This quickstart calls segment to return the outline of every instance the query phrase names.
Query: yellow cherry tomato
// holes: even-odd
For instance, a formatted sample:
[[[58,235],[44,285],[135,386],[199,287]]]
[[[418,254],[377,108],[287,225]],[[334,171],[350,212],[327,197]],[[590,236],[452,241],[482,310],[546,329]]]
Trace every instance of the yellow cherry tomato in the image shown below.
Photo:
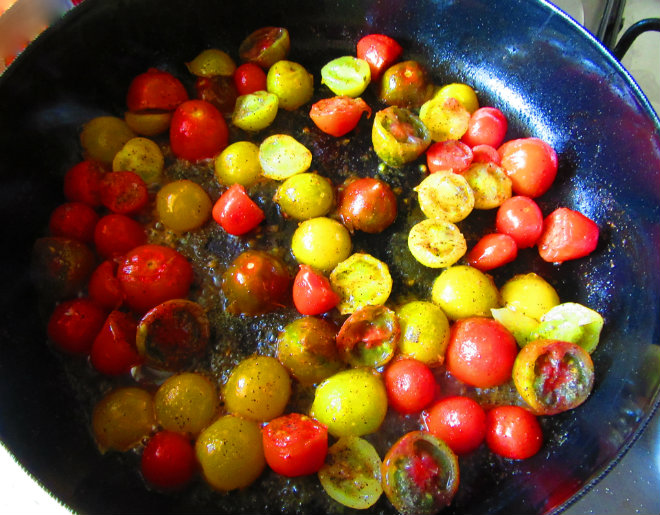
[[[396,309],[401,329],[401,337],[399,343],[399,351],[401,355],[412,358],[432,366],[438,366],[443,364],[446,350],[449,341],[450,329],[448,318],[440,307],[430,302],[424,301],[409,301]]]
[[[493,209],[498,207],[506,200],[512,196],[512,182],[504,170],[504,169],[491,162],[492,163],[476,163],[471,165],[466,171],[462,172],[463,177],[465,178],[473,192],[475,201],[474,206],[475,209]]]
[[[294,256],[299,263],[308,265],[321,271],[328,272],[349,256],[352,247],[350,233],[341,223],[326,217],[317,217],[303,221],[295,231],[292,238],[291,247]]]
[[[147,138],[141,137],[136,137],[129,140],[114,157],[112,165],[113,171],[131,171],[139,175],[148,185],[156,183],[160,180],[164,167],[164,157],[160,148],[155,142]]]
[[[556,290],[544,279],[535,273],[517,275],[505,282],[500,291],[503,304],[509,306],[517,311],[538,321],[548,311],[559,304],[560,300]]]
[[[276,180],[284,180],[296,174],[305,172],[310,167],[312,159],[311,151],[293,137],[286,134],[276,134],[266,138],[261,144],[259,148],[259,160],[265,177]]]
[[[236,68],[234,60],[225,52],[218,49],[213,48],[204,50],[200,53],[191,61],[185,64],[192,75],[200,77],[232,76]]]
[[[277,189],[274,200],[286,215],[297,220],[304,220],[326,215],[330,210],[334,201],[334,194],[331,182],[326,178],[315,173],[305,172],[289,177]]]
[[[82,147],[87,158],[99,161],[107,164],[111,164],[115,156],[128,141],[136,136],[123,119],[111,116],[101,116],[92,119],[84,125],[80,137]]]
[[[245,186],[249,186],[258,180],[262,173],[261,165],[259,159],[259,147],[254,143],[247,141],[238,141],[228,146],[215,158],[214,165],[215,177],[221,184],[229,186],[237,183]]]
[[[270,125],[275,119],[281,102],[277,95],[266,91],[256,91],[256,92],[240,96],[237,98],[232,116],[232,123],[237,127],[246,131],[259,131],[264,129]]]
[[[475,268],[465,265],[456,265],[446,269],[434,280],[432,287],[432,302],[440,306],[450,320],[456,320],[476,316],[491,317],[491,309],[500,307],[499,293],[493,279],[488,275]]]
[[[435,94],[433,98],[435,99],[442,100],[449,98],[453,98],[459,101],[467,111],[471,114],[479,108],[479,103],[476,93],[473,88],[466,84],[460,83],[451,83],[440,88]]]
[[[196,183],[186,179],[168,183],[160,189],[156,197],[156,206],[159,219],[165,226],[174,231],[179,232],[189,231],[197,228],[204,224],[210,217],[212,208],[212,201],[204,189]]]
[[[332,287],[340,296],[340,302],[337,306],[341,314],[350,314],[364,307],[382,305],[389,299],[393,283],[387,264],[366,253],[356,253],[341,261],[332,271],[329,278]]]
[[[280,60],[273,64],[269,69],[267,75],[267,91],[278,96],[279,100],[279,106],[283,109],[291,111],[297,109],[311,100],[313,93],[313,75],[308,72],[301,64],[286,60]]]
[[[424,103],[420,108],[419,117],[428,129],[432,140],[434,141],[459,140],[467,131],[470,118],[470,114],[458,100],[452,98],[444,99],[436,99],[434,98]]]
[[[450,266],[457,262],[467,251],[467,243],[462,233],[455,224],[440,218],[423,220],[412,227],[408,236],[408,246],[411,253],[421,264],[430,268],[442,268]]]
[[[453,172],[439,171],[428,175],[419,185],[414,188],[418,195],[418,199],[421,210],[428,218],[439,218],[454,223],[464,220],[473,210],[475,202],[474,194],[467,181],[462,175]]]
[[[136,133],[148,137],[152,137],[166,132],[169,128],[172,116],[172,112],[142,112],[138,113],[129,111],[125,113],[124,119],[129,128]]]

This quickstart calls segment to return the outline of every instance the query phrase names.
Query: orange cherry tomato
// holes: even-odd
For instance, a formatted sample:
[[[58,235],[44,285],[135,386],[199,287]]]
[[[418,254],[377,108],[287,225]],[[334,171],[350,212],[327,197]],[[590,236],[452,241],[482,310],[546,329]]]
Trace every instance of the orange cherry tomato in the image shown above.
[[[502,406],[491,409],[486,416],[486,441],[490,449],[495,453],[506,458],[519,460],[529,458],[539,451],[543,443],[543,435],[539,422],[533,414],[519,406]]]
[[[543,230],[537,242],[540,256],[545,261],[558,263],[583,257],[594,251],[598,243],[599,235],[599,228],[595,222],[579,212],[562,206],[549,214],[543,222]]]
[[[70,202],[61,205],[54,209],[49,220],[49,230],[53,236],[57,236],[74,239],[86,243],[92,242],[94,234],[94,229],[100,217],[93,208],[87,204],[82,202]]]
[[[556,152],[550,145],[538,138],[521,138],[508,141],[501,145],[498,149],[501,159],[501,165],[505,170],[512,182],[512,189],[515,195],[523,195],[533,198],[539,197],[546,192],[554,181],[557,173],[558,161]]]
[[[313,104],[310,111],[310,117],[317,127],[326,133],[336,137],[341,137],[354,129],[357,125],[363,113],[367,112],[367,117],[371,116],[372,110],[363,99],[344,96],[336,96],[331,98],[323,99]]]
[[[215,203],[212,210],[212,217],[228,233],[234,235],[243,235],[255,229],[265,218],[265,214],[253,200],[248,195],[244,186],[238,183],[235,183],[225,191]]]
[[[156,488],[167,490],[177,490],[188,484],[192,479],[197,469],[197,463],[194,449],[189,439],[182,435],[172,431],[162,430],[150,438],[142,452],[141,463],[142,474],[146,481]]]
[[[228,145],[228,127],[220,111],[212,103],[202,100],[189,100],[179,105],[174,112],[170,126],[170,142],[172,150],[176,157],[193,162],[211,158],[222,151]]]
[[[428,366],[420,361],[410,358],[403,358],[391,362],[385,370],[383,376],[387,393],[389,406],[402,414],[409,414],[419,412],[433,401],[438,390],[436,381],[432,371]]]
[[[474,267],[482,271],[486,271],[494,269],[514,261],[518,253],[518,249],[515,241],[510,235],[499,233],[491,233],[483,236],[468,253],[466,257],[469,264]]]
[[[172,111],[180,104],[188,99],[187,91],[181,82],[171,74],[167,72],[152,68],[145,72],[136,76],[131,82],[128,89],[126,101],[128,109],[133,112],[154,111]]]
[[[327,312],[336,306],[341,299],[339,295],[333,290],[328,278],[307,265],[301,265],[294,281],[292,293],[294,305],[299,312],[304,315],[318,315]]]
[[[95,339],[105,322],[106,312],[89,298],[80,298],[65,301],[56,306],[49,319],[47,329],[48,337],[59,349],[72,354],[85,354],[89,352]]]
[[[403,53],[403,49],[399,43],[390,37],[382,34],[370,34],[360,39],[357,44],[357,57],[366,61],[370,67],[372,81],[376,81],[381,78],[382,73],[399,59]]]
[[[105,375],[116,376],[126,374],[141,361],[135,345],[137,323],[130,314],[115,310],[109,314],[103,326],[93,342],[90,353],[91,362],[95,369]]]

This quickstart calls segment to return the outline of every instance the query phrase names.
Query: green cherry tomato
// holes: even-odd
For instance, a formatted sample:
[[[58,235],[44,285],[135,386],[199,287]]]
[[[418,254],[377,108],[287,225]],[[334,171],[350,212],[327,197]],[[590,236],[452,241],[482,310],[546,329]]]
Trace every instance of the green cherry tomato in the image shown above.
[[[367,61],[351,56],[345,56],[334,59],[321,68],[322,82],[336,95],[341,95],[355,98],[361,95],[365,91],[371,80],[371,72],[370,67]]]
[[[277,189],[274,200],[286,215],[297,220],[304,220],[326,215],[330,210],[334,202],[334,192],[330,180],[315,173],[305,172],[289,177]]]
[[[555,306],[541,316],[541,323],[534,333],[535,339],[548,338],[570,341],[579,345],[591,354],[597,347],[604,322],[603,317],[595,311],[578,303],[568,302]]]
[[[117,153],[113,159],[112,166],[113,171],[131,171],[137,174],[148,184],[154,184],[160,181],[164,166],[164,157],[160,148],[155,142],[147,138],[141,137],[137,137],[129,140]]]
[[[279,106],[283,109],[292,111],[297,109],[311,100],[313,93],[313,75],[308,72],[301,64],[295,62],[284,60],[280,60],[269,68],[267,75],[267,91],[272,94],[276,95],[279,99]]]
[[[246,131],[259,131],[264,129],[270,125],[276,117],[280,103],[278,96],[272,93],[265,91],[256,91],[256,92],[241,96],[237,98],[234,110],[232,116],[232,123],[237,127]]]
[[[398,167],[415,160],[427,149],[431,142],[430,133],[419,118],[411,110],[392,106],[376,113],[372,129],[372,143],[377,156],[388,165]]]
[[[475,201],[474,206],[475,209],[493,209],[498,207],[512,196],[512,183],[503,168],[499,167],[494,163],[491,162],[487,163],[473,163],[466,171],[462,172],[462,176],[466,179],[473,192]]]

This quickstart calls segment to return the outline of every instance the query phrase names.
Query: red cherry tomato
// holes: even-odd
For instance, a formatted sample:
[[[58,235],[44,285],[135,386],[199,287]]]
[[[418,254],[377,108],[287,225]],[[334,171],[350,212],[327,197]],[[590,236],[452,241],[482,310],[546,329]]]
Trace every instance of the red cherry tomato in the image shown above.
[[[389,185],[384,181],[373,178],[366,177],[354,180],[342,188],[339,195],[337,211],[343,224],[351,231],[358,230],[369,233],[377,233],[381,232],[393,223],[397,215],[397,198]]]
[[[473,161],[473,151],[466,144],[456,140],[445,140],[447,141],[435,142],[429,147],[426,153],[427,159],[427,165],[431,173],[442,171],[449,171],[459,173],[467,169]]]
[[[554,181],[557,173],[558,161],[556,152],[549,144],[537,138],[522,138],[505,142],[498,149],[501,159],[501,164],[512,181],[512,189],[514,194],[527,196],[533,198],[539,197],[546,192]]]
[[[370,67],[372,81],[377,81],[385,70],[397,61],[401,57],[403,50],[400,44],[393,39],[385,35],[379,34],[370,34],[360,39],[357,44],[357,57],[368,62]]]
[[[94,230],[99,217],[95,210],[86,203],[78,202],[70,202],[58,206],[51,214],[49,222],[49,230],[53,236],[59,236],[73,239],[87,243],[93,242]]]
[[[91,300],[86,298],[80,298],[62,302],[56,306],[49,320],[47,328],[48,337],[59,349],[72,354],[85,354],[89,352],[95,339],[106,319],[106,312]]]
[[[555,210],[546,217],[543,224],[543,231],[537,243],[540,255],[544,261],[561,263],[565,261],[583,257],[594,251],[598,243],[599,229],[596,223],[581,213],[567,208],[563,207]]]
[[[167,490],[176,490],[188,484],[194,476],[197,465],[194,449],[189,439],[182,435],[172,431],[162,430],[151,437],[144,448],[141,459],[141,471],[146,481],[156,488]]]
[[[117,274],[118,279],[124,292],[127,305],[138,312],[143,313],[167,300],[187,297],[193,278],[192,266],[184,256],[172,248],[153,244],[146,244],[133,249],[128,253],[119,267]]]
[[[96,225],[93,237],[96,249],[99,255],[105,258],[114,258],[122,255],[136,247],[146,243],[147,237],[144,227],[132,218],[122,214],[110,214],[102,217]]]
[[[141,361],[135,345],[137,323],[129,314],[115,310],[109,314],[102,328],[94,340],[90,354],[91,362],[95,369],[105,375],[115,376],[127,374],[133,366],[138,365]]]
[[[318,315],[327,312],[336,306],[340,300],[340,296],[333,290],[327,277],[317,272],[311,267],[307,265],[301,265],[294,281],[292,293],[294,305],[299,312],[304,315]]]
[[[180,104],[188,99],[187,91],[181,82],[171,74],[167,72],[155,69],[150,69],[146,72],[138,75],[134,78],[129,86],[126,100],[128,109],[133,112],[150,111],[172,111]]]
[[[480,107],[471,115],[468,126],[467,132],[462,136],[461,140],[471,147],[484,144],[493,147],[498,147],[503,141],[507,131],[508,123],[506,117],[499,109],[491,107]]]
[[[224,149],[228,143],[228,127],[220,111],[212,104],[203,100],[189,100],[179,105],[174,112],[170,127],[170,142],[173,153],[179,158],[194,162],[213,157]]]
[[[100,188],[101,180],[105,172],[103,166],[99,163],[92,161],[82,161],[68,170],[64,178],[64,196],[71,202],[82,202],[94,207],[101,206]]]
[[[90,298],[99,305],[107,309],[117,309],[123,303],[124,293],[116,276],[116,265],[112,260],[108,260],[101,263],[92,273],[89,280],[88,289],[88,293]]]
[[[515,459],[525,459],[531,457],[539,451],[543,442],[543,435],[539,422],[533,414],[519,406],[501,406],[491,409],[486,416],[486,441],[490,449],[495,453],[506,458]]]
[[[527,248],[535,245],[543,230],[543,215],[537,203],[531,198],[524,196],[513,196],[502,203],[497,212],[496,217],[496,230],[501,233],[506,234],[513,238],[519,248]]]
[[[221,225],[224,230],[230,234],[235,235],[243,235],[255,229],[265,218],[264,212],[259,207],[249,196],[244,186],[237,183],[227,189],[216,202],[212,210],[212,216],[217,223]]]
[[[132,214],[137,212],[146,206],[148,202],[148,189],[146,184],[140,176],[133,172],[129,171],[118,171],[106,173],[102,178],[100,188],[101,201],[104,206],[114,213],[123,214]]]
[[[249,62],[237,67],[234,73],[233,78],[235,86],[239,95],[245,95],[260,91],[267,89],[267,76],[263,69],[255,63]]]
[[[478,145],[475,145],[472,149],[473,158],[472,163],[489,163],[491,162],[499,166],[501,165],[501,158],[496,148],[489,145],[482,144]]]
[[[482,271],[487,271],[504,265],[513,261],[517,257],[518,249],[515,241],[511,236],[500,233],[491,233],[483,236],[475,245],[466,256],[468,263],[472,266]]]
[[[453,396],[441,400],[434,404],[428,411],[423,414],[423,421],[428,431],[447,443],[454,452],[460,455],[472,452],[483,442],[486,434],[486,414],[483,408],[474,400],[468,397],[460,396]]]
[[[262,430],[264,454],[269,467],[279,474],[289,477],[301,476],[317,472],[325,462],[328,448],[328,437],[327,428],[315,420],[305,415],[297,413],[292,413],[272,419]]]
[[[510,379],[514,361],[518,351],[518,346],[514,338],[503,325],[492,319],[476,317],[459,320],[452,326],[450,333],[450,339],[446,353],[446,368],[453,376],[467,384],[480,388],[487,388],[503,384]]]
[[[340,137],[348,133],[356,127],[363,113],[367,112],[367,117],[371,116],[372,110],[362,98],[353,98],[346,96],[336,96],[331,98],[323,99],[313,104],[310,111],[310,117],[317,127],[326,133],[336,137]]]
[[[432,371],[427,365],[420,361],[410,358],[402,358],[394,361],[387,366],[383,376],[387,393],[389,405],[398,412],[402,414],[409,414],[419,412],[427,406],[434,400],[437,389],[437,384]]]

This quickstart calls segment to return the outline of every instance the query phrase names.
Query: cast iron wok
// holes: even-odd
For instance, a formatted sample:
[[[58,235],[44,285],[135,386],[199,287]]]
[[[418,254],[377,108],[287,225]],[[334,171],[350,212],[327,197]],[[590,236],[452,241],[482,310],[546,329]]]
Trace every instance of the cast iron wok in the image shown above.
[[[595,391],[583,406],[546,422],[546,444],[534,458],[516,463],[489,457],[480,468],[466,467],[459,493],[447,513],[539,513],[577,497],[611,467],[632,444],[657,406],[660,383],[660,124],[645,98],[617,61],[589,35],[546,3],[525,0],[383,1],[297,0],[282,2],[195,0],[140,0],[107,2],[88,0],[37,39],[0,78],[0,193],[3,289],[0,313],[0,439],[34,477],[68,507],[82,513],[221,512],[212,499],[193,489],[193,493],[162,494],[145,489],[136,467],[113,454],[99,455],[88,430],[88,406],[81,405],[60,357],[47,348],[44,326],[27,268],[34,239],[44,234],[49,212],[61,201],[61,175],[81,158],[77,138],[79,126],[94,115],[123,113],[126,88],[132,77],[154,65],[183,73],[182,64],[205,47],[232,49],[252,30],[268,24],[288,27],[293,41],[291,57],[316,71],[332,57],[352,53],[356,39],[369,32],[385,32],[403,43],[406,55],[425,60],[438,83],[463,80],[478,89],[482,104],[500,106],[511,121],[508,137],[532,135],[545,139],[559,152],[559,176],[551,192],[539,200],[544,212],[561,204],[577,209],[597,221],[602,231],[599,246],[591,258],[563,264],[558,271],[531,258],[530,269],[551,273],[561,297],[589,305],[603,314],[607,325],[595,356],[596,376]],[[254,502],[254,491],[238,494],[228,512],[280,511],[276,495]],[[312,498],[302,511],[319,512]],[[374,510],[392,511],[383,499]]]

